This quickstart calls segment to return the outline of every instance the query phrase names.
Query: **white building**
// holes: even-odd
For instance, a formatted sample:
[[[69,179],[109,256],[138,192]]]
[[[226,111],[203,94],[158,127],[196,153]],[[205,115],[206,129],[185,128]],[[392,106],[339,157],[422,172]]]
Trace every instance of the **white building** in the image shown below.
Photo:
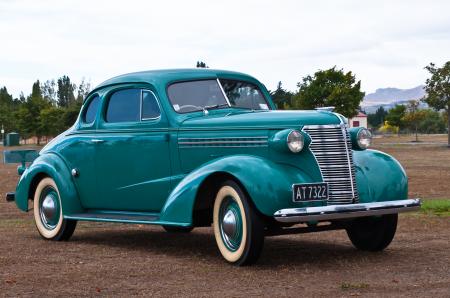
[[[349,119],[349,126],[352,127],[361,127],[368,128],[367,119],[367,115],[361,112],[357,112],[359,113],[354,117]]]

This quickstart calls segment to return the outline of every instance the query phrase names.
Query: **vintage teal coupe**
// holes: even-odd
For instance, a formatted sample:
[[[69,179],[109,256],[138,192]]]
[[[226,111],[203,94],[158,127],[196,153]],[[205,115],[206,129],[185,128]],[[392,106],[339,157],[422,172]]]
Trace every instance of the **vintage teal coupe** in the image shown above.
[[[251,264],[258,259],[266,236],[338,229],[345,229],[355,248],[371,251],[381,251],[391,243],[396,230],[398,213],[417,209],[420,205],[420,199],[408,199],[408,181],[404,170],[394,158],[382,152],[367,149],[371,142],[371,133],[365,128],[348,128],[346,118],[325,108],[305,111],[277,111],[266,88],[253,77],[237,72],[207,69],[182,69],[138,72],[115,77],[99,85],[86,97],[75,125],[47,144],[34,158],[27,158],[27,152],[5,152],[6,161],[33,162],[19,167],[20,178],[16,191],[7,194],[7,200],[15,202],[22,211],[33,210],[38,233],[46,240],[68,240],[74,232],[77,221],[97,221],[162,225],[168,232],[190,232],[194,227],[213,226],[216,242],[221,254],[227,261],[238,265]]]

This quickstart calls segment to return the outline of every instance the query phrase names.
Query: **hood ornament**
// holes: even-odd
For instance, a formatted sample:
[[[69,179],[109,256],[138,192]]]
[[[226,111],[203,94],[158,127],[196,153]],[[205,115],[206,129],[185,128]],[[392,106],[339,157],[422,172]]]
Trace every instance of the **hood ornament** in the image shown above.
[[[331,106],[327,107],[316,107],[315,110],[320,111],[324,111],[333,112],[335,108],[334,106]]]

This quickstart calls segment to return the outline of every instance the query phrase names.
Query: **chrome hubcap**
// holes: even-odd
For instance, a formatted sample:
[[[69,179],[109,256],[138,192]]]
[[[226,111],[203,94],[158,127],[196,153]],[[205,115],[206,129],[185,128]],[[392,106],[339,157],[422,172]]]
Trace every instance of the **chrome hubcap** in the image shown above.
[[[54,200],[51,195],[47,195],[44,199],[42,203],[42,210],[43,214],[47,220],[48,222],[48,220],[53,218],[56,210],[56,205]]]
[[[240,246],[242,239],[243,228],[242,219],[240,213],[240,209],[236,201],[231,197],[225,199],[220,208],[219,214],[220,218],[220,228],[221,236],[226,247],[231,251],[236,251]]]
[[[41,196],[39,208],[39,212],[42,224],[48,229],[50,230],[54,229],[57,225],[60,217],[60,209],[58,195],[56,191],[53,188],[49,187],[43,191]]]
[[[236,217],[233,211],[232,210],[228,210],[224,216],[223,219],[222,225],[224,233],[229,237],[233,237],[235,235],[236,229]]]

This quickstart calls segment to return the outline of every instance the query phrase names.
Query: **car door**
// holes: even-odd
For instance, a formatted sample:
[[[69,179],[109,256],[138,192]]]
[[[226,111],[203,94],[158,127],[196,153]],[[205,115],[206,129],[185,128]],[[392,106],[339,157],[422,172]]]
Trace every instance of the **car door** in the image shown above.
[[[156,94],[149,88],[130,86],[124,86],[108,91],[98,129],[98,134],[96,140],[96,162],[98,189],[98,200],[93,208],[111,210],[157,212],[161,209],[168,195],[170,184],[170,170],[169,145],[168,122],[158,102]]]
[[[72,173],[82,206],[88,206],[97,198],[97,186],[95,160],[95,156],[96,144],[92,141],[96,136],[96,129],[97,121],[101,104],[101,94],[96,93],[87,98],[80,114],[79,122],[77,123],[78,127],[65,136],[63,140],[59,145],[58,150],[60,154],[64,159]]]

